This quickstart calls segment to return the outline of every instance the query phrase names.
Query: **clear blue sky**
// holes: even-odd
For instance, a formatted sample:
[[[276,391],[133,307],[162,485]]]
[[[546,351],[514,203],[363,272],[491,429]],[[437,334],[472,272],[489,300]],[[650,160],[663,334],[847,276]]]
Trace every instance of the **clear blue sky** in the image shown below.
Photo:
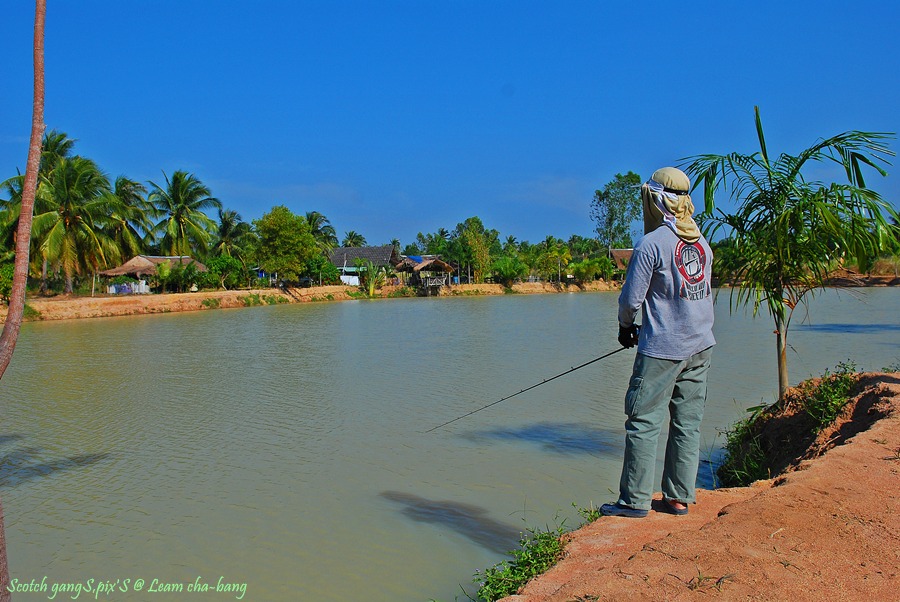
[[[348,229],[362,233],[370,244],[411,243],[417,233],[449,229],[474,214],[503,235],[536,242],[548,236],[592,235],[589,206],[593,194],[618,172],[635,171],[646,179],[657,168],[696,154],[756,151],[753,106],[760,105],[770,152],[797,152],[821,138],[851,129],[900,132],[900,44],[897,39],[898,4],[883,1],[633,2],[442,0],[389,1],[49,0],[46,35],[46,123],[78,140],[75,152],[94,159],[110,175],[162,183],[164,173],[187,169],[208,185],[224,205],[252,221],[279,203],[298,213],[317,210],[329,218],[341,238]],[[0,106],[0,179],[24,169],[31,115],[33,5],[26,0],[4,3],[3,78]],[[895,167],[888,178],[870,177],[872,185],[896,206],[900,191]]]

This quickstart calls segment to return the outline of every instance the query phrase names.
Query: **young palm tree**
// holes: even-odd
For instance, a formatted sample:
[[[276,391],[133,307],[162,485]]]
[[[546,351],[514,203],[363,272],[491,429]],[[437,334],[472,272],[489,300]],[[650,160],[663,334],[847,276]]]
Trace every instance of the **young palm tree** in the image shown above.
[[[518,256],[514,254],[502,256],[493,262],[491,268],[494,279],[508,289],[519,279],[527,275],[529,267],[520,260]]]
[[[371,260],[361,260],[357,259],[356,265],[360,279],[360,283],[369,298],[374,297],[376,290],[383,287],[387,279],[387,269],[383,266],[375,266]]]
[[[894,154],[882,143],[893,134],[850,131],[822,140],[796,155],[782,154],[774,160],[768,154],[758,107],[754,111],[760,151],[752,154],[704,155],[689,158],[688,173],[695,178],[695,189],[702,181],[705,195],[704,229],[710,239],[721,227],[730,235],[737,264],[734,275],[738,283],[738,293],[731,300],[738,305],[753,303],[754,314],[765,304],[775,323],[779,392],[781,398],[788,388],[787,337],[792,311],[811,293],[823,287],[829,273],[840,259],[853,258],[863,270],[895,237],[885,216],[897,214],[876,192],[866,188],[862,168],[866,164],[884,176],[888,157]],[[825,183],[807,179],[802,172],[812,162],[835,162],[846,175],[847,183]],[[740,204],[734,215],[715,210],[714,192],[724,188]]]
[[[305,219],[309,226],[311,233],[315,239],[318,246],[322,253],[327,255],[332,249],[338,245],[338,240],[335,229],[324,215],[316,211],[305,213]]]
[[[119,207],[111,190],[108,179],[91,159],[76,156],[69,158],[61,158],[47,176],[41,178],[38,194],[42,199],[41,205],[49,210],[34,215],[33,233],[40,241],[40,249],[43,257],[63,271],[65,278],[65,293],[74,292],[74,277],[90,269],[95,271],[112,260],[119,259],[115,242],[106,231],[110,217]]]
[[[182,171],[174,171],[171,180],[163,173],[167,184],[163,187],[151,181],[151,192],[147,198],[163,219],[150,230],[150,237],[155,240],[159,240],[162,253],[175,256],[205,255],[207,247],[216,228],[216,224],[203,211],[207,209],[221,209],[221,201],[211,196],[211,190],[192,174]]]
[[[345,233],[345,236],[341,244],[344,247],[362,247],[366,245],[366,241],[365,237],[361,234],[351,230]]]

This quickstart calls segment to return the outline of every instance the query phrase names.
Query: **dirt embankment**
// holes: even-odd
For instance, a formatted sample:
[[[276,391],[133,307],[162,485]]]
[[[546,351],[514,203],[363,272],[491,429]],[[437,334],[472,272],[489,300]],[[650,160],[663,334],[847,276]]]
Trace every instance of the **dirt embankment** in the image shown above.
[[[221,291],[141,295],[122,295],[87,297],[64,296],[48,297],[26,297],[26,320],[51,320],[104,317],[205,310],[208,309],[242,307],[252,304],[267,304],[266,299],[284,298],[285,303],[288,299],[282,291],[275,289],[264,289],[249,291]],[[5,320],[7,308],[3,306],[0,310],[0,318]]]
[[[780,477],[747,487],[698,492],[698,502],[684,518],[653,510],[645,519],[603,518],[570,534],[565,558],[547,573],[527,584],[520,594],[504,599],[508,602],[550,602],[700,600],[820,601],[831,600],[900,601],[900,373],[863,375],[858,393],[832,428],[821,434],[803,456]]]
[[[50,320],[103,317],[207,310],[221,308],[231,308],[282,303],[341,301],[360,298],[363,294],[358,287],[341,285],[303,288],[263,289],[232,291],[204,291],[188,293],[137,295],[100,295],[93,297],[59,296],[55,297],[28,297],[26,303],[31,310],[26,315],[26,320]],[[514,285],[513,292],[525,294],[564,292],[582,290],[597,291],[614,289],[614,285],[599,281],[585,287],[560,287],[545,283],[526,283]],[[442,291],[442,295],[497,295],[506,293],[502,286],[495,284],[467,285],[457,285]],[[401,287],[385,287],[377,292],[377,296],[384,298],[396,295]],[[7,307],[3,304],[0,308],[0,320],[5,320]]]

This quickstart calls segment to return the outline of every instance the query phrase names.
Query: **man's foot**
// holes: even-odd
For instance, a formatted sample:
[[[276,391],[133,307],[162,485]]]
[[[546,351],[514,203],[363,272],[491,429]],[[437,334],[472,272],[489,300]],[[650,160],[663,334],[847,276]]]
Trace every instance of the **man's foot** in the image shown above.
[[[633,508],[616,503],[614,504],[603,504],[600,508],[601,513],[605,516],[617,516],[633,518],[642,518],[648,516],[648,510]]]
[[[665,511],[671,514],[678,515],[686,515],[689,511],[687,504],[671,499],[663,498],[662,502],[662,506]]]

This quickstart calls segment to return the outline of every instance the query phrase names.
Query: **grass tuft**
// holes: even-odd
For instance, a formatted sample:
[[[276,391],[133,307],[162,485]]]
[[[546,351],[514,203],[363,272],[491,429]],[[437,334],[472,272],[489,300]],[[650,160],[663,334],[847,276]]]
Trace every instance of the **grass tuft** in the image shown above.
[[[217,298],[207,298],[202,300],[201,304],[205,307],[211,309],[216,309],[220,307],[220,300]]]
[[[814,385],[808,381],[801,386],[801,391],[805,398],[805,409],[815,422],[815,433],[820,432],[834,422],[850,399],[850,392],[858,380],[856,373],[856,365],[850,361],[838,363],[836,370],[833,374],[827,370],[818,384]]]
[[[29,320],[27,321],[35,320],[39,320],[43,319],[42,314],[37,310],[25,303],[23,311],[23,320]]]
[[[483,571],[476,571],[474,581],[480,584],[477,592],[478,600],[493,602],[507,596],[515,594],[529,580],[543,573],[555,564],[561,557],[564,545],[561,538],[565,531],[562,524],[553,529],[539,530],[528,530],[520,540],[520,549],[510,551],[512,559],[503,561]]]

